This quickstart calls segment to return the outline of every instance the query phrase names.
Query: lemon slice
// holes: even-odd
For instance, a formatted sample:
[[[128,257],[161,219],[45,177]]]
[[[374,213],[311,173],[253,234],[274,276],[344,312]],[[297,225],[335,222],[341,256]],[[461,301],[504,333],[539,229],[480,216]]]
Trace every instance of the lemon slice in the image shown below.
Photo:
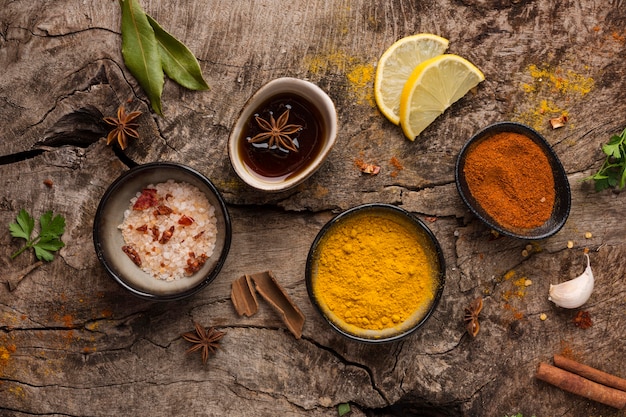
[[[403,87],[416,66],[432,57],[443,54],[448,47],[448,40],[436,35],[423,33],[406,37],[397,41],[388,48],[381,57],[378,62],[374,84],[374,92],[375,100],[380,111],[393,123],[397,125],[400,120],[399,115],[400,99]]]
[[[429,125],[450,106],[485,79],[483,73],[471,63],[462,57],[452,54],[445,54],[430,59],[417,66],[412,73],[402,91],[400,105],[400,114],[401,126],[405,135],[408,139],[413,140]]]

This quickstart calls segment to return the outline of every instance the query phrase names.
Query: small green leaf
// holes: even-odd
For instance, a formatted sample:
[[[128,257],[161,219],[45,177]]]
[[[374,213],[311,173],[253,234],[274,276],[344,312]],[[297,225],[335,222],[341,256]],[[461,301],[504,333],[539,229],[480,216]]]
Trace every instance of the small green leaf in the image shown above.
[[[18,223],[13,223],[9,224],[10,233],[14,237],[23,238],[29,241],[32,233],[34,229],[35,222],[33,217],[23,208],[18,214],[16,221]]]
[[[52,211],[48,211],[41,216],[40,221],[41,229],[40,236],[43,238],[50,236],[55,237],[61,236],[65,230],[65,220],[63,216],[59,215],[52,217]]]
[[[149,22],[154,31],[161,59],[162,67],[169,78],[186,88],[193,90],[207,90],[209,87],[203,77],[200,66],[196,58],[190,50],[181,42],[165,30],[150,16],[146,15]]]
[[[137,80],[147,95],[153,109],[157,114],[162,115],[161,96],[164,82],[164,78],[158,46],[153,29],[149,22],[145,13],[136,0],[120,0],[122,11],[121,27],[122,37],[122,54],[126,66]]]
[[[351,409],[349,403],[341,403],[343,404],[339,404],[337,410],[338,410],[338,414],[340,417],[346,415],[348,415],[351,411]]]
[[[601,191],[605,189],[617,187],[620,189],[626,187],[626,129],[619,135],[612,135],[607,143],[602,146],[602,150],[606,157],[600,169],[593,175],[584,180],[589,180],[593,179],[595,182],[595,187],[596,191]]]
[[[51,251],[57,251],[66,245],[57,237],[46,237],[48,238],[43,238],[36,243],[35,248],[40,248]]]
[[[43,248],[36,246],[34,246],[35,254],[38,260],[42,260],[44,261],[51,262],[54,258],[54,254],[51,252]]]
[[[608,178],[603,178],[599,179],[593,179],[595,180],[594,185],[596,193],[609,188],[610,188],[610,186],[608,182]]]
[[[602,146],[603,151],[607,156],[611,156],[615,158],[621,158],[620,149],[619,143],[612,144],[608,143]]]

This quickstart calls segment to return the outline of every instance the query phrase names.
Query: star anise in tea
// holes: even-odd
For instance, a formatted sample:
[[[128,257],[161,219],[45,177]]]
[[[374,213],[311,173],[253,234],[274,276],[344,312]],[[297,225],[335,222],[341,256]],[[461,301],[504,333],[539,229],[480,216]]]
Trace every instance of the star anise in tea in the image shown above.
[[[197,323],[194,323],[195,331],[187,332],[181,335],[184,339],[194,344],[185,352],[189,353],[201,350],[203,364],[206,364],[210,353],[214,353],[219,347],[219,342],[225,334],[225,332],[218,331],[213,327],[206,329],[201,325]]]
[[[110,125],[115,126],[113,130],[111,130],[107,136],[107,145],[111,144],[116,139],[121,149],[123,150],[127,147],[128,141],[128,137],[139,139],[139,134],[137,131],[138,124],[133,121],[143,113],[137,111],[126,114],[124,106],[119,106],[117,113],[117,118],[109,117],[105,117],[103,120]]]
[[[302,127],[301,125],[293,124],[288,124],[289,114],[289,108],[281,114],[277,120],[270,114],[270,122],[256,115],[255,119],[259,126],[264,131],[249,139],[249,143],[259,143],[267,141],[268,143],[268,148],[271,149],[275,146],[294,152],[298,152],[298,149],[291,135],[299,131]]]

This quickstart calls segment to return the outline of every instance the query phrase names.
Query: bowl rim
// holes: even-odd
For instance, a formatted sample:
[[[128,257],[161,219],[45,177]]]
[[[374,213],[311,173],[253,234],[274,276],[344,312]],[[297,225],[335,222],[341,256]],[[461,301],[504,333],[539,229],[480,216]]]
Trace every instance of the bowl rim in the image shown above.
[[[189,297],[197,293],[217,278],[227,258],[230,249],[232,238],[232,228],[230,215],[224,200],[219,191],[207,177],[195,169],[181,163],[169,162],[151,162],[132,167],[118,176],[109,186],[100,200],[94,218],[92,235],[94,247],[98,260],[110,277],[130,293],[140,298],[153,301],[174,301]],[[110,265],[100,241],[101,237],[100,225],[105,207],[115,193],[128,179],[136,177],[142,173],[157,168],[167,168],[185,171],[198,179],[213,193],[219,205],[219,209],[224,217],[224,244],[219,257],[215,265],[205,278],[192,287],[180,292],[171,294],[154,294],[144,290],[137,289],[124,280]]]
[[[490,228],[505,236],[526,240],[538,240],[547,238],[557,233],[564,225],[568,219],[571,207],[571,191],[567,174],[558,156],[550,144],[541,134],[531,127],[523,123],[508,121],[502,121],[493,123],[479,130],[464,144],[459,153],[455,165],[455,181],[457,190],[464,203],[475,216]],[[544,225],[529,229],[508,229],[499,224],[486,213],[475,200],[469,191],[463,170],[467,154],[472,147],[498,133],[510,132],[523,134],[539,146],[545,153],[550,164],[555,182],[555,193],[557,198],[550,218]],[[545,226],[552,220],[550,227]]]
[[[350,340],[370,344],[381,344],[394,342],[405,338],[412,334],[425,324],[435,311],[442,297],[446,279],[446,270],[445,257],[439,241],[425,222],[410,212],[400,207],[386,203],[365,203],[350,208],[333,217],[319,231],[310,247],[305,264],[305,282],[309,298],[315,309],[324,320],[334,331]],[[318,245],[330,228],[342,220],[358,213],[377,210],[391,212],[395,215],[400,215],[424,232],[427,239],[433,246],[439,268],[437,275],[438,281],[437,288],[434,299],[425,314],[412,327],[398,334],[378,339],[360,336],[346,331],[329,319],[319,304],[313,290],[312,275],[315,255]]]
[[[338,116],[334,103],[327,93],[318,85],[306,80],[292,77],[280,77],[265,83],[246,100],[232,126],[229,134],[227,147],[230,162],[237,176],[245,183],[253,188],[263,191],[276,192],[284,191],[295,187],[305,181],[318,170],[336,143],[338,127]],[[305,98],[315,104],[315,100],[320,103],[318,109],[322,116],[328,121],[326,142],[316,158],[311,161],[307,167],[297,174],[284,181],[264,181],[249,171],[240,160],[237,143],[243,127],[255,109],[254,103],[261,103],[270,97],[283,93],[291,93]]]

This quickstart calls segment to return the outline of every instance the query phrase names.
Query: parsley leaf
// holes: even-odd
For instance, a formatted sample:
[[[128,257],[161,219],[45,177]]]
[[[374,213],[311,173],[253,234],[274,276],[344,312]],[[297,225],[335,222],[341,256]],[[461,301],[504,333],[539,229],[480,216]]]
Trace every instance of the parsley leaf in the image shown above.
[[[48,211],[41,216],[39,220],[40,228],[39,234],[31,239],[35,226],[35,220],[25,209],[21,209],[16,219],[16,223],[9,224],[9,228],[10,232],[13,237],[25,239],[26,243],[21,249],[14,253],[11,257],[13,259],[26,250],[30,248],[34,249],[37,259],[51,262],[54,258],[54,253],[66,245],[60,240],[65,230],[65,218],[60,215],[53,216],[52,211]]]
[[[594,180],[596,192],[601,190],[618,187],[620,190],[626,186],[626,129],[619,135],[612,135],[608,142],[602,146],[602,150],[606,157],[601,167],[596,174],[584,179],[586,180]]]
[[[26,210],[22,209],[19,213],[16,220],[18,224],[14,223],[10,224],[9,227],[12,236],[29,240],[35,225],[35,221],[29,214]]]

